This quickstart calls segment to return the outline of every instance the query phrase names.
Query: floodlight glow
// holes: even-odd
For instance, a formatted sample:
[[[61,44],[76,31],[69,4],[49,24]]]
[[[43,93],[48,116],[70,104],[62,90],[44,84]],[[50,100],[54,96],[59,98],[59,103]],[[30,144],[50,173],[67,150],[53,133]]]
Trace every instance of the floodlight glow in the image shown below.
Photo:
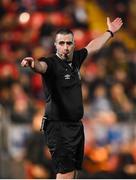
[[[20,14],[19,19],[20,23],[22,23],[23,24],[28,22],[30,18],[30,14],[26,12],[24,12]]]

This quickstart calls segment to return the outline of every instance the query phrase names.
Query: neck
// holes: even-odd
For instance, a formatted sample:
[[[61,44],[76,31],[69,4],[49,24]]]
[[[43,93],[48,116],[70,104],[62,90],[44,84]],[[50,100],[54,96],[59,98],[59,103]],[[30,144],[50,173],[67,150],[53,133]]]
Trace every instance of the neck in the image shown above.
[[[63,60],[61,56],[57,53],[55,54],[62,60]]]

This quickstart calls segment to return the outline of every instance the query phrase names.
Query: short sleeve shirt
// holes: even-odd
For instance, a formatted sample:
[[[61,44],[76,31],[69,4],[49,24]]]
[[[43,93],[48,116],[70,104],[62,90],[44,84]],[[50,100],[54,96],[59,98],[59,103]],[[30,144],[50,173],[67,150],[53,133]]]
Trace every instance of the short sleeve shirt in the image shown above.
[[[42,76],[44,87],[45,96],[47,105],[46,106],[46,110],[45,115],[49,120],[62,121],[78,121],[82,118],[83,114],[83,105],[82,101],[81,84],[81,79],[79,70],[88,53],[87,49],[83,48],[83,49],[76,51],[74,51],[73,58],[70,64],[65,60],[62,60],[56,55],[46,58],[40,58],[40,61],[43,61],[47,63],[48,67],[46,73],[43,73]]]

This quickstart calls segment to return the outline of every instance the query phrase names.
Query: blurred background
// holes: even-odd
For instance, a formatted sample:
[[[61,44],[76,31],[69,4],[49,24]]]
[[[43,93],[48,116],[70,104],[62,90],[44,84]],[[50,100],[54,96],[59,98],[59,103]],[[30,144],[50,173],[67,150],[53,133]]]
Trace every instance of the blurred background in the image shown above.
[[[119,15],[123,20],[124,24],[121,30],[98,52],[89,57],[87,62],[84,63],[81,69],[84,109],[85,113],[83,119],[86,140],[85,143],[85,155],[83,165],[83,171],[79,173],[78,178],[88,179],[89,178],[136,178],[136,20],[136,0],[1,0],[0,3],[0,178],[35,179],[42,178],[55,178],[52,168],[51,158],[42,133],[40,131],[40,126],[45,106],[42,84],[40,75],[32,72],[29,68],[22,68],[20,65],[21,60],[28,55],[37,58],[50,55],[54,52],[53,41],[54,32],[61,27],[68,27],[72,29],[75,35],[76,49],[84,47],[87,43],[107,30],[106,21],[108,15],[112,20]]]

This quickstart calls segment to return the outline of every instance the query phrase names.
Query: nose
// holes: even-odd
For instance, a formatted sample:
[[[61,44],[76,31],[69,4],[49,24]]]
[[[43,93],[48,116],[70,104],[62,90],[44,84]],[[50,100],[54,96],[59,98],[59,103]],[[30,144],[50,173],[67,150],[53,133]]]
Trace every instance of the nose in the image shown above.
[[[67,50],[68,48],[68,46],[66,42],[64,45],[64,49]]]

